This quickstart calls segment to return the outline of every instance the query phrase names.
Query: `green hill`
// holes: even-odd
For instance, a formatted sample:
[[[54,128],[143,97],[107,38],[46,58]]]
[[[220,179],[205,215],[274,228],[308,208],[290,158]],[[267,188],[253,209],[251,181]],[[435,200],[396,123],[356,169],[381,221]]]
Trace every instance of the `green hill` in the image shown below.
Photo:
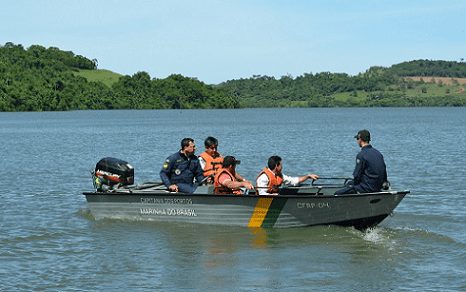
[[[101,82],[110,88],[114,83],[118,82],[119,79],[122,75],[111,71],[102,69],[92,70],[81,69],[76,72],[75,71],[75,75],[83,77],[87,79],[87,81],[92,82]]]
[[[249,107],[290,107],[401,106],[466,106],[465,83],[459,78],[466,77],[466,64],[462,62],[421,60],[405,62],[388,67],[371,67],[366,71],[355,76],[342,73],[321,72],[317,73],[305,73],[297,77],[285,76],[278,78],[258,75],[236,80],[230,80],[214,86],[208,85],[197,79],[175,74],[163,79],[153,78],[146,72],[137,72],[131,76],[118,74],[107,70],[97,69],[97,61],[53,47],[46,48],[36,44],[27,48],[11,43],[0,46],[0,111],[47,111],[93,109],[107,109],[226,108]]]
[[[47,48],[37,45],[33,45],[26,49],[21,45],[7,43],[0,47],[0,111],[54,111],[92,109],[147,109],[170,108],[233,108],[239,105],[237,98],[228,95],[224,90],[207,85],[195,78],[190,78],[175,74],[163,79],[152,78],[145,72],[138,72],[131,76],[125,76],[106,70],[97,70],[97,60],[91,60],[79,55],[53,47]]]
[[[429,76],[441,77],[462,78],[466,77],[466,63],[460,62],[451,61],[433,60],[415,60],[413,61],[405,62],[393,65],[387,69],[390,73],[399,76]]]
[[[431,77],[417,81],[397,75],[395,71],[389,68],[379,67],[372,67],[365,72],[354,76],[346,74],[325,72],[313,74],[309,73],[293,78],[285,75],[279,79],[267,76],[255,76],[251,78],[226,81],[219,86],[239,98],[241,107],[334,107],[361,106],[365,107],[376,106],[462,106],[466,105],[466,95],[464,91],[464,85],[458,82],[444,83],[435,83],[436,79]],[[420,74],[419,70],[412,70],[413,74]]]

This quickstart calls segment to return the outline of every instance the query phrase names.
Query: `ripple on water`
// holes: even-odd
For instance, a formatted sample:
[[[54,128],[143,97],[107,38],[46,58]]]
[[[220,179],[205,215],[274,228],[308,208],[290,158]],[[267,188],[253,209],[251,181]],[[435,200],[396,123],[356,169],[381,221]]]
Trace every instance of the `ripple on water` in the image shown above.
[[[284,289],[347,290],[465,290],[466,194],[463,181],[466,176],[464,148],[466,141],[465,108],[365,109],[288,109],[188,111],[88,111],[57,113],[0,113],[2,144],[7,153],[1,160],[8,184],[2,185],[0,212],[0,290],[133,290],[141,289],[196,290]],[[218,137],[222,154],[233,154],[244,162],[238,167],[241,174],[253,180],[270,155],[282,155],[286,174],[293,175],[315,172],[327,176],[347,176],[352,174],[355,155],[359,150],[352,137],[359,128],[369,128],[373,134],[373,145],[385,155],[390,179],[394,187],[413,191],[398,206],[393,217],[389,217],[376,228],[362,232],[349,228],[330,226],[276,230],[270,230],[115,220],[95,220],[87,209],[85,199],[81,192],[92,187],[89,171],[101,157],[112,156],[127,160],[135,166],[137,181],[159,180],[158,172],[165,158],[176,150],[182,137],[192,135],[201,151],[203,139],[208,135]],[[405,135],[399,140],[400,128]]]

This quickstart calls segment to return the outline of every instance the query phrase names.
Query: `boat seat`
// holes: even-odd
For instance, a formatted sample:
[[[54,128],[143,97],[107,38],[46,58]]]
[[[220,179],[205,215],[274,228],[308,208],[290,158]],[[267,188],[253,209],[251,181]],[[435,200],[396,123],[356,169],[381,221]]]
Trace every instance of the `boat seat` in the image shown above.
[[[198,186],[194,193],[195,194],[214,194],[214,186],[212,185],[200,185],[202,186]]]

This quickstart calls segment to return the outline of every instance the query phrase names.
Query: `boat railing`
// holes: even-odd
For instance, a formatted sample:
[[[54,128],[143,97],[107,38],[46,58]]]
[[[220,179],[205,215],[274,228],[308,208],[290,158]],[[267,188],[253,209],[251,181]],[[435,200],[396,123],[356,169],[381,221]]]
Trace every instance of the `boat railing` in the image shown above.
[[[312,180],[311,185],[314,186],[330,186],[341,187],[345,186],[348,182],[349,181],[353,179],[349,177],[321,177],[317,180]],[[333,183],[335,182],[330,183],[326,183],[327,180],[331,181],[335,181],[338,180],[343,182],[337,183]]]

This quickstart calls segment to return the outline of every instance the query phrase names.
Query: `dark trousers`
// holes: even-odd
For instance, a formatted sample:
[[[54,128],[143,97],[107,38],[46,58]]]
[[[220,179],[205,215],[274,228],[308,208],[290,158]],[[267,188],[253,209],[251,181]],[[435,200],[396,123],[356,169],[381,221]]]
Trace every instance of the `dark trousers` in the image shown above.
[[[354,187],[354,183],[353,180],[350,180],[346,182],[344,187],[340,189],[335,192],[335,195],[354,194],[358,193],[357,192]]]
[[[178,192],[183,193],[192,194],[197,189],[197,185],[182,183],[176,183],[176,184],[178,187]]]

